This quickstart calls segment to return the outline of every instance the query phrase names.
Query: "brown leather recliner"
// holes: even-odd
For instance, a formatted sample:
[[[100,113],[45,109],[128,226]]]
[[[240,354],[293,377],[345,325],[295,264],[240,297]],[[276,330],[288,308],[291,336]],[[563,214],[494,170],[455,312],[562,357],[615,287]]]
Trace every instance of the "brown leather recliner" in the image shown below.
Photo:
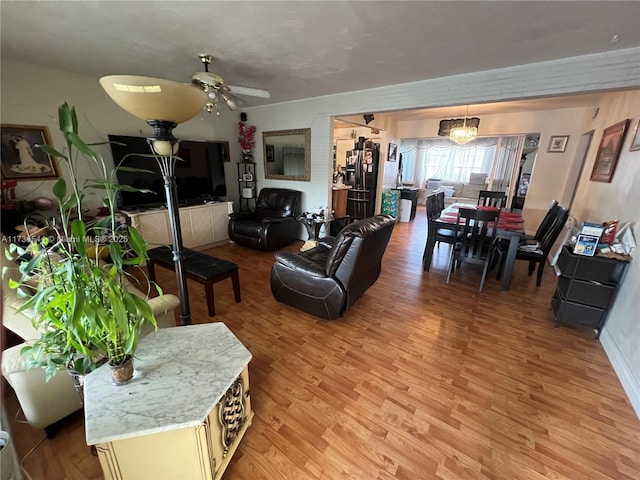
[[[275,299],[318,317],[332,320],[343,316],[346,310],[355,303],[378,278],[381,271],[381,261],[395,224],[394,218],[388,215],[378,215],[353,222],[340,231],[337,237],[326,237],[321,239],[317,247],[301,253],[279,252],[275,253],[276,263],[272,266],[270,284]]]
[[[242,212],[230,214],[228,226],[229,239],[240,245],[264,251],[276,250],[290,244],[298,238],[299,225],[297,218],[300,214],[301,192],[296,190],[276,188],[263,188],[259,193],[255,212]]]

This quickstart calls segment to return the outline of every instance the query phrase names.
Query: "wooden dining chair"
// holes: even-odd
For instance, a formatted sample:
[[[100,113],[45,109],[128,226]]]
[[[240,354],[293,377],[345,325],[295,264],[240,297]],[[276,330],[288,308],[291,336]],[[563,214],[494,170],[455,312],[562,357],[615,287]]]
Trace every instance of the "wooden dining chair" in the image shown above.
[[[556,205],[553,209],[553,213],[550,219],[545,223],[544,228],[539,234],[539,238],[535,244],[531,245],[519,245],[516,255],[516,260],[523,260],[529,262],[528,275],[531,276],[537,264],[539,264],[536,281],[536,286],[540,287],[544,268],[551,249],[566,224],[568,217],[568,209]],[[506,252],[501,250],[502,246],[498,245],[498,249],[497,254],[500,258],[500,266],[497,277],[499,279],[501,275],[503,267],[503,258],[506,257]]]
[[[506,193],[500,191],[496,191],[480,190],[478,198],[478,206],[487,206],[499,208],[505,208],[507,199]]]
[[[482,293],[489,267],[493,258],[495,248],[499,211],[489,210],[479,210],[460,207],[456,227],[456,233],[458,240],[452,250],[446,282],[448,285],[455,262],[483,265],[483,269],[479,290]]]

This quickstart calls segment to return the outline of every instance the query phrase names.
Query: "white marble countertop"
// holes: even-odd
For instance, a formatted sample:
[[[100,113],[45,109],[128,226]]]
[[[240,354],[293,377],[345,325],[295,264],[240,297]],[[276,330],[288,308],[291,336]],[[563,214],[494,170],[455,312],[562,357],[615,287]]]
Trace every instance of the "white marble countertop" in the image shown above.
[[[222,322],[161,329],[144,337],[140,342],[134,359],[135,375],[130,382],[121,386],[114,385],[111,380],[110,367],[106,364],[86,376],[85,385],[85,427],[87,444],[91,445],[194,426],[200,424],[222,397],[252,358],[251,354]]]
[[[333,184],[332,189],[333,190],[342,190],[351,189],[352,187],[352,185],[343,185]]]

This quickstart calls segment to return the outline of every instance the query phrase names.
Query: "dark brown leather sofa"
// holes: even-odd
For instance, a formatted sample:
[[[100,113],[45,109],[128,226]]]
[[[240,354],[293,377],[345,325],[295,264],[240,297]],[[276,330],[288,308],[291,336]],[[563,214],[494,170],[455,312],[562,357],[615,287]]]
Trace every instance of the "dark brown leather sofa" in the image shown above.
[[[302,253],[279,252],[275,253],[276,263],[272,266],[270,284],[275,299],[318,317],[332,320],[343,316],[346,310],[353,305],[378,278],[381,271],[381,261],[395,224],[394,218],[387,215],[378,215],[353,222],[340,231],[337,237],[326,237],[321,239],[317,247]]]
[[[255,212],[243,212],[233,213],[229,215],[228,231],[230,239],[240,245],[264,251],[276,250],[292,243],[298,236],[299,225],[297,218],[300,214],[301,192],[296,190],[275,188],[262,188],[257,199]]]

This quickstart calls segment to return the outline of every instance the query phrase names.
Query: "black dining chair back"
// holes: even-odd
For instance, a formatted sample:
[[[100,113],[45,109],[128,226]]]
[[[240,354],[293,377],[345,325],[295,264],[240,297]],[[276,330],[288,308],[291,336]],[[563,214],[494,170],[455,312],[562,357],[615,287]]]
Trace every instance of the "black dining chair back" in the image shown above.
[[[442,210],[439,210],[436,194],[429,194],[426,199],[426,211],[428,220],[433,220],[437,219],[440,215]]]
[[[435,222],[440,216],[444,208],[444,192],[441,192],[441,198],[440,193],[428,195],[426,201],[426,208],[428,228],[428,234],[432,234],[434,236],[435,240],[434,246],[442,242],[452,245],[454,245],[456,241],[455,229],[445,228],[438,228],[438,226]],[[423,256],[423,260],[427,257],[429,245],[429,241],[425,245]],[[432,228],[436,231],[431,231]]]
[[[537,241],[540,242],[545,232],[549,229],[550,225],[554,220],[558,209],[561,208],[558,203],[557,200],[553,200],[551,205],[545,216],[541,222],[534,236]]]
[[[529,262],[528,275],[531,276],[537,263],[539,265],[536,280],[536,287],[540,286],[543,273],[546,262],[551,249],[562,231],[568,219],[568,210],[556,204],[552,217],[547,222],[543,231],[541,231],[537,246],[525,245],[520,246],[516,254],[516,260],[523,260]]]
[[[483,265],[483,269],[479,291],[482,292],[490,264],[493,258],[497,231],[497,224],[500,211],[459,208],[458,221],[456,226],[457,242],[452,250],[446,282],[448,285],[455,262],[478,264]]]
[[[435,192],[436,200],[436,205],[439,210],[440,214],[445,208],[445,193],[443,192],[437,192],[436,194]]]
[[[505,192],[496,191],[480,190],[478,198],[478,206],[487,206],[499,208],[505,208],[506,206],[507,197]]]

